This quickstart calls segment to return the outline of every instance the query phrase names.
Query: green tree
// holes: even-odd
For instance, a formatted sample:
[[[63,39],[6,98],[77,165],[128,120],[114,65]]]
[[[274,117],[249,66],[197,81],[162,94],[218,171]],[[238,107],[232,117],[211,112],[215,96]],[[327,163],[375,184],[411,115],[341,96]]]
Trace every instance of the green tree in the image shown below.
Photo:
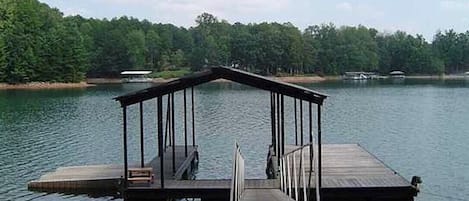
[[[170,59],[170,63],[174,66],[176,67],[180,67],[184,65],[185,63],[185,58],[184,53],[181,49],[174,51],[171,55]]]
[[[144,32],[140,30],[132,30],[127,36],[126,44],[129,56],[130,62],[131,65],[133,69],[143,69],[145,62],[145,55],[146,51],[145,36]]]
[[[4,82],[6,78],[6,74],[7,64],[6,55],[4,39],[3,38],[1,34],[0,36],[0,82]]]
[[[147,57],[147,64],[146,66],[150,68],[148,69],[157,69],[158,65],[159,51],[160,42],[160,38],[156,31],[152,30],[151,30],[147,32],[145,41],[147,53],[146,57]]]

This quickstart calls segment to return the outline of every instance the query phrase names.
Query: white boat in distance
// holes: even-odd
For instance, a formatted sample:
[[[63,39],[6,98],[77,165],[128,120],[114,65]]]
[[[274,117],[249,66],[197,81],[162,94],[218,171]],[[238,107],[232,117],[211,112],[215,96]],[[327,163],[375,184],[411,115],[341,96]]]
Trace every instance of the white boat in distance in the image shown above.
[[[124,71],[120,73],[123,78],[122,81],[125,83],[137,83],[152,82],[152,79],[147,77],[145,77],[153,72],[151,71]]]
[[[345,72],[343,76],[343,79],[346,80],[363,80],[374,79],[378,79],[379,77],[376,73],[370,72]]]

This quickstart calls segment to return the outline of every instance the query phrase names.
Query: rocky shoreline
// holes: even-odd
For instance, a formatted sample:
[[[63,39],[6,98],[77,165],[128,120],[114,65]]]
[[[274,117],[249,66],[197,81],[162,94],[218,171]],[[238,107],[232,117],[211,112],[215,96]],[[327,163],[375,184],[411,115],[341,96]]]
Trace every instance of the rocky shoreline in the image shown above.
[[[18,84],[12,84],[0,83],[0,90],[21,89],[33,90],[48,89],[61,89],[80,88],[85,88],[90,87],[95,85],[87,83],[86,82],[74,83],[60,83],[40,82],[30,82],[32,83]]]

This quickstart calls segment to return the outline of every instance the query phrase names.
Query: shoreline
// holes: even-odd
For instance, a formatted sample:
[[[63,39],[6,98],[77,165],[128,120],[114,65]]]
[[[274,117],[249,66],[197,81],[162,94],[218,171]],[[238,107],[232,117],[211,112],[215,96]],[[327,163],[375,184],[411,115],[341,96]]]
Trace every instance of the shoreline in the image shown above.
[[[286,82],[289,83],[315,83],[325,81],[330,79],[322,77],[316,76],[289,76],[281,77],[269,76],[268,78],[273,80]],[[87,79],[86,83],[95,85],[96,84],[119,84],[123,83],[121,79],[111,78],[90,78],[88,79]],[[177,79],[177,78],[164,79],[162,78],[153,78],[152,83],[163,83],[171,81]],[[223,79],[218,79],[211,82],[223,83],[226,82],[231,82],[231,81]],[[334,79],[340,79],[338,78],[340,77],[336,78]]]
[[[14,84],[0,83],[0,90],[15,90],[19,89],[24,90],[30,90],[53,89],[75,89],[86,88],[98,85],[99,84],[122,84],[122,80],[118,78],[89,78],[85,81],[78,83],[62,83],[40,82],[34,82],[23,84]],[[312,83],[317,83],[327,81],[333,81],[342,80],[341,76],[326,76],[322,77],[318,76],[287,76],[281,77],[269,76],[268,78],[273,80],[291,83],[305,84]],[[418,79],[441,80],[461,80],[468,79],[463,75],[408,75],[405,79]],[[171,81],[177,79],[175,78],[166,79],[160,78],[153,78],[152,83],[163,83]],[[231,82],[231,81],[223,79],[213,80],[212,82],[220,83]]]
[[[30,82],[32,83],[18,84],[14,84],[0,83],[0,90],[32,90],[53,89],[80,89],[95,86],[94,84],[90,84],[86,82],[74,83],[61,83],[41,82]]]

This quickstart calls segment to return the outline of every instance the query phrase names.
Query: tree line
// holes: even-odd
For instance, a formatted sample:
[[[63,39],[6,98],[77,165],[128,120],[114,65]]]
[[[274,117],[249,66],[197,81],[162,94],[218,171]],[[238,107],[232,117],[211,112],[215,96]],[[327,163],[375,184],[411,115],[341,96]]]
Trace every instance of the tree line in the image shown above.
[[[302,31],[290,23],[231,23],[204,12],[196,18],[196,26],[187,28],[124,17],[109,19],[84,18],[80,16],[64,16],[60,11],[36,0],[0,0],[0,82],[21,83],[33,81],[78,82],[87,77],[118,77],[122,70],[139,70],[143,69],[159,71],[190,67],[194,72],[206,66],[217,65],[235,66],[249,71],[267,75],[315,73],[321,75],[338,75],[348,71],[371,71],[386,74],[393,70],[400,70],[410,74],[426,74],[459,73],[469,70],[469,31],[457,34],[454,30],[438,31],[431,42],[426,41],[422,35],[413,35],[400,31],[392,33],[380,33],[376,29],[363,26],[349,26],[337,27],[333,24],[312,25]]]

